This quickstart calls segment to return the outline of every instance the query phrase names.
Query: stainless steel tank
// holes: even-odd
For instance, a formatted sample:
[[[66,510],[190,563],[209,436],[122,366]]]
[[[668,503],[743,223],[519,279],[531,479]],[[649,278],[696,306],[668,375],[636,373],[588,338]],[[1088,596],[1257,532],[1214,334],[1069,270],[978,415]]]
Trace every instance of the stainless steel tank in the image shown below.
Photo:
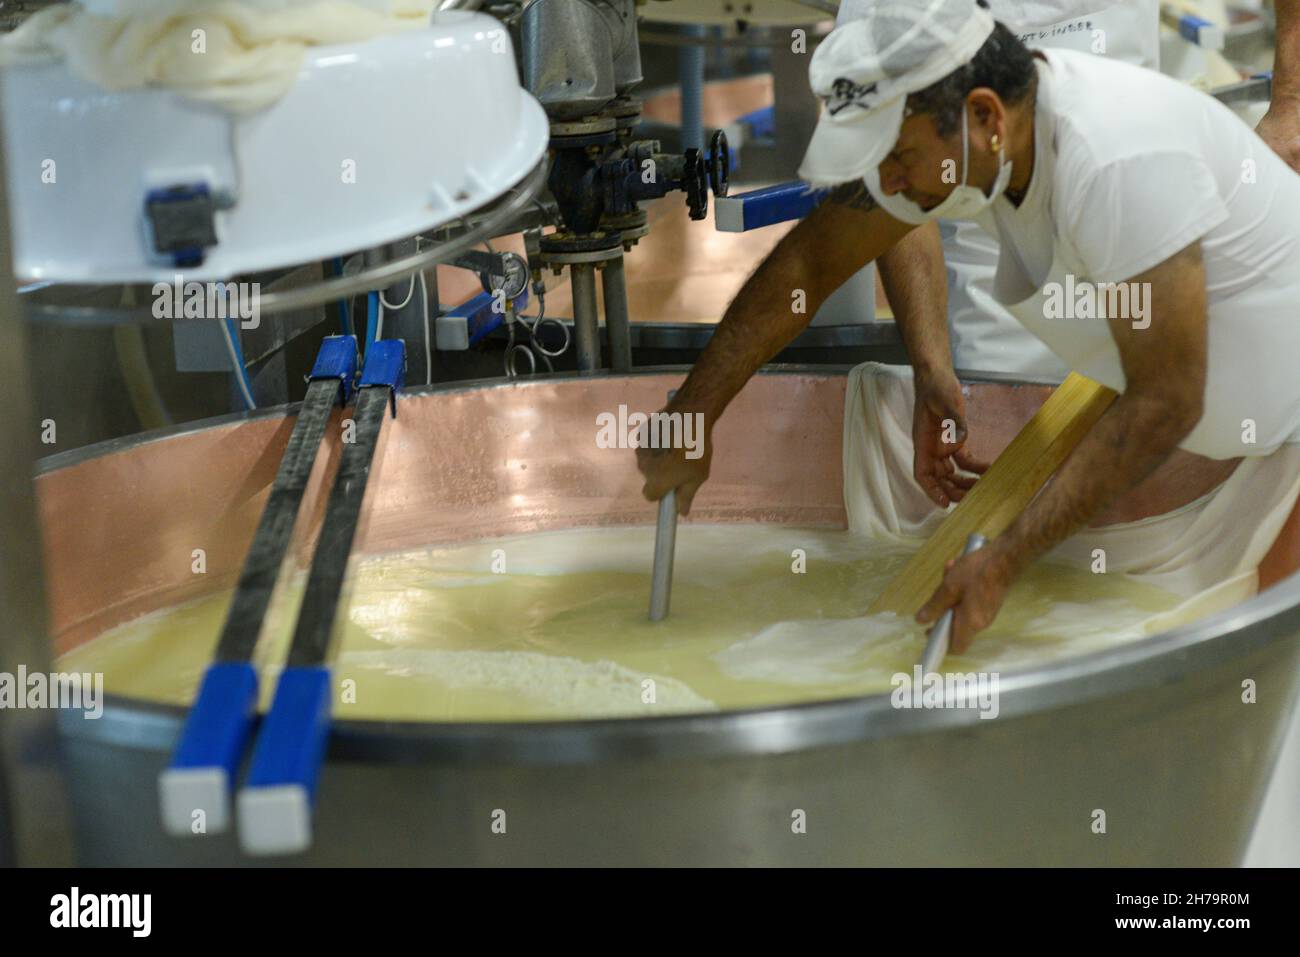
[[[1226,613],[1130,645],[1001,678],[1000,717],[982,721],[975,710],[895,710],[886,696],[698,716],[551,723],[456,725],[338,721],[321,781],[314,848],[290,862],[308,864],[931,864],[1228,865],[1240,862],[1280,744],[1300,664],[1300,579],[1294,577]],[[648,374],[465,384],[406,392],[378,454],[357,551],[367,553],[563,527],[653,523],[630,452],[596,448],[597,413],[656,409],[681,374]],[[232,585],[292,424],[292,409],[280,408],[102,445],[46,460],[38,480],[55,650],[63,651],[128,618]],[[841,373],[774,369],[749,383],[716,429],[713,476],[697,498],[693,520],[843,527],[841,435],[846,377]],[[246,864],[231,834],[183,841],[162,834],[155,785],[179,731],[181,709],[112,697],[97,722],[62,712],[81,860],[88,864]],[[1010,435],[1042,399],[1042,388],[973,382],[968,399],[972,435]],[[318,524],[332,456],[322,456],[305,506]],[[192,573],[195,548],[205,550],[207,574]],[[1247,678],[1258,686],[1257,703],[1242,703]]]

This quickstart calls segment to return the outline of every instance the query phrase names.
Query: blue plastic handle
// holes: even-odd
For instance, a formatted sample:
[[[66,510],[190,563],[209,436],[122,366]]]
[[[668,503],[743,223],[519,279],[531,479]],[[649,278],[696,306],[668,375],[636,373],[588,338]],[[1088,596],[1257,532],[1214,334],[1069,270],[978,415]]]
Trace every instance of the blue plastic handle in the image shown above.
[[[196,700],[190,711],[171,765],[172,769],[216,768],[224,770],[232,783],[255,720],[258,680],[254,666],[246,663],[214,663],[207,669]]]
[[[777,223],[804,218],[824,199],[824,193],[812,189],[805,181],[794,181],[717,199],[716,223],[718,231],[743,232]]]
[[[286,668],[281,674],[271,708],[263,723],[254,752],[246,787],[251,789],[297,785],[314,801],[319,772],[329,731],[331,686],[329,668],[322,666]]]
[[[258,684],[257,672],[248,662],[219,662],[210,665],[205,674],[195,701],[188,715],[170,766],[159,776],[159,809],[164,829],[176,837],[221,832],[228,827],[231,790],[255,722]]]

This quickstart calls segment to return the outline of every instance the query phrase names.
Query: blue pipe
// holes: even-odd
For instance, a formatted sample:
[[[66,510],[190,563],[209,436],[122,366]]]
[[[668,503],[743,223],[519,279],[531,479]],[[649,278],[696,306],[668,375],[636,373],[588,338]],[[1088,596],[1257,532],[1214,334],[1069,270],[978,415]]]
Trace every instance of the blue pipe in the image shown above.
[[[687,26],[682,29],[686,38],[697,42],[679,47],[679,79],[681,90],[681,147],[683,151],[691,148],[704,149],[703,118],[703,92],[705,68],[705,47],[702,42],[707,36],[706,28],[701,26]]]

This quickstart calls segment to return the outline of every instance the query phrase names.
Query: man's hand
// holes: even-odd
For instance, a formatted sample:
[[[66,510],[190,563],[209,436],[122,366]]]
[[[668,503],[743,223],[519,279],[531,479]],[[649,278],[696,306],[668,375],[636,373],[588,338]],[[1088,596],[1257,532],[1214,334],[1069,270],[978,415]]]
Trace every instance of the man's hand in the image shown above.
[[[916,622],[927,625],[936,620],[950,607],[955,608],[949,645],[954,654],[964,652],[970,645],[975,634],[993,623],[1018,572],[1008,554],[995,541],[978,550],[947,562],[943,579],[935,593],[916,615]]]
[[[1256,133],[1294,170],[1300,173],[1300,97],[1288,97],[1279,95],[1274,97],[1269,109],[1256,128]]]
[[[686,458],[686,448],[637,448],[637,466],[646,478],[643,488],[643,494],[648,500],[656,501],[676,488],[679,515],[688,515],[695,494],[709,476],[712,453],[712,429],[709,425],[705,431],[701,456],[694,459]]]
[[[1039,556],[1087,524],[1119,496],[1152,474],[1191,431],[1202,415],[1206,378],[1207,311],[1204,268],[1199,240],[1129,281],[1149,284],[1151,314],[1144,324],[1118,318],[1108,320],[1126,378],[1126,389],[1084,437],[1034,501],[999,537],[979,551],[950,562],[941,585],[916,617],[919,623],[933,621],[949,607],[955,608],[951,648],[961,652],[974,634],[992,622],[1012,581]]]
[[[950,502],[960,502],[976,481],[975,477],[958,475],[958,467],[969,472],[982,473],[987,465],[971,457],[965,448],[966,435],[965,406],[959,381],[951,371],[926,373],[918,370],[914,379],[915,398],[913,428],[914,456],[914,476],[928,496],[940,507],[947,507]]]
[[[824,301],[853,274],[882,254],[914,227],[892,218],[874,203],[860,179],[832,189],[821,203],[782,239],[735,297],[668,410],[703,414],[706,424],[704,456],[688,460],[683,450],[638,449],[638,466],[646,478],[644,495],[655,501],[676,487],[680,514],[687,514],[696,491],[709,475],[713,426],[750,377],[785,348],[809,323]]]

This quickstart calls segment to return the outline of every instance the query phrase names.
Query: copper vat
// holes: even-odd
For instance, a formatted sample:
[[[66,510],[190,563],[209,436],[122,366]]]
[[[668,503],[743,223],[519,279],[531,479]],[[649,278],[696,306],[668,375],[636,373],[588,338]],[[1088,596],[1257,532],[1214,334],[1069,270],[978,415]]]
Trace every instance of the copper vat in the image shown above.
[[[896,711],[885,695],[780,708],[693,716],[536,724],[460,725],[338,722],[321,782],[314,847],[291,864],[899,864],[1232,865],[1240,862],[1277,753],[1300,670],[1300,578],[1294,577],[1229,611],[1135,644],[1002,678],[999,719],[983,722],[972,710]],[[372,552],[564,527],[654,523],[629,452],[596,448],[596,414],[603,411],[656,409],[682,372],[459,384],[405,392],[378,455],[357,549]],[[61,652],[130,617],[232,584],[292,424],[293,408],[279,408],[136,437],[46,459],[38,480],[55,648]],[[845,382],[843,372],[776,368],[753,379],[717,427],[713,477],[698,498],[692,520],[842,527],[841,436]],[[246,864],[231,834],[182,841],[162,834],[155,783],[179,732],[181,709],[110,697],[100,721],[61,715],[83,864]],[[968,399],[973,436],[1014,429],[1034,411],[1041,387],[976,381]],[[302,539],[309,542],[334,456],[322,456],[308,499]],[[1241,681],[1257,681],[1259,703],[1242,705]],[[190,571],[195,547],[206,551],[207,575]],[[490,828],[496,809],[507,811],[507,834]],[[1106,811],[1107,834],[1093,833],[1094,810]],[[791,828],[796,810],[806,814],[806,833]]]

